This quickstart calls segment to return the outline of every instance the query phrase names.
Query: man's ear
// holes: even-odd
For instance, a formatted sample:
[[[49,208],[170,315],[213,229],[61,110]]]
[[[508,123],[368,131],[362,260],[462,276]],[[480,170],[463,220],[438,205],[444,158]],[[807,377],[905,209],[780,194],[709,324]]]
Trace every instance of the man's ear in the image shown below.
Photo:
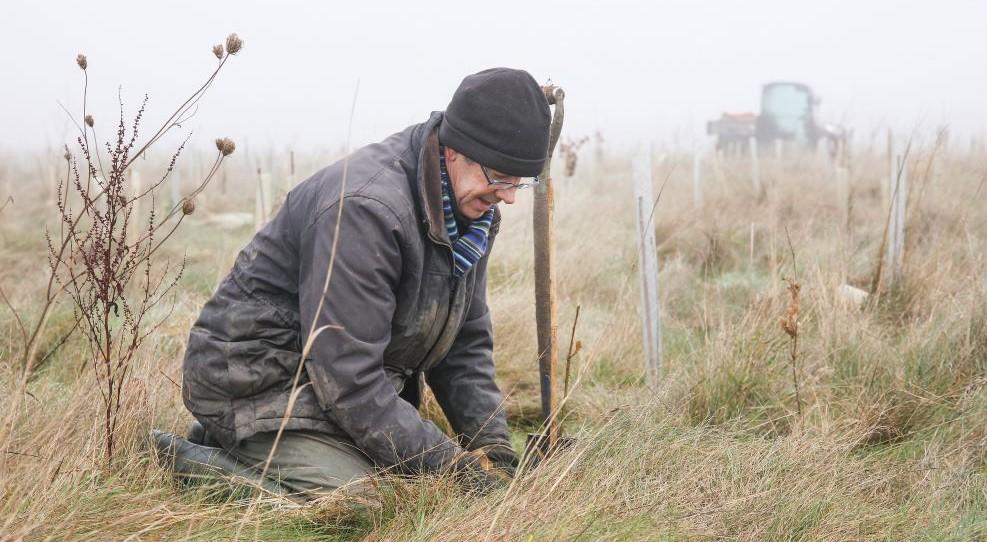
[[[445,155],[445,159],[447,163],[452,163],[464,156],[455,150],[448,146],[445,146],[444,149]]]

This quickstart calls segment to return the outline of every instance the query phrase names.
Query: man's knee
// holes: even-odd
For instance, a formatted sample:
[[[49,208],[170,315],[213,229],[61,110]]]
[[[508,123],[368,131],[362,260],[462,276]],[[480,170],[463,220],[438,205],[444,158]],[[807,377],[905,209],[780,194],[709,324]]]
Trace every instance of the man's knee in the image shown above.
[[[286,431],[277,439],[277,432],[259,433],[242,441],[230,451],[234,456],[260,470],[271,456],[267,475],[292,490],[301,493],[323,493],[341,488],[349,492],[361,493],[367,490],[365,480],[374,474],[374,466],[368,457],[352,444],[323,433],[311,431]]]

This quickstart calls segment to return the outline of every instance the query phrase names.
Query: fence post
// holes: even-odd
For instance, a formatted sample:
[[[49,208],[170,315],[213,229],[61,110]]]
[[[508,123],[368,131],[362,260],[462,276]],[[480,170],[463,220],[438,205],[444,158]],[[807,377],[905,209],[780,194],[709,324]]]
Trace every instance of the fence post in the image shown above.
[[[265,191],[265,184],[264,175],[259,165],[256,171],[257,175],[255,195],[255,210],[254,219],[255,231],[259,231],[267,221],[268,206],[267,201],[267,191]]]
[[[889,180],[890,210],[888,249],[888,271],[889,285],[893,285],[901,276],[904,258],[906,210],[907,198],[907,146],[904,152],[900,152],[892,146],[892,156]]]
[[[751,164],[751,174],[752,184],[756,196],[759,197],[762,192],[762,188],[760,176],[758,143],[755,137],[751,137],[749,140],[749,149]]]
[[[604,156],[603,135],[598,129],[594,134],[593,140],[594,142],[592,176],[592,181],[597,181],[603,172]]]
[[[294,188],[297,183],[296,178],[295,159],[295,155],[292,149],[289,154],[289,185],[287,188],[286,192],[290,191]]]
[[[652,209],[655,203],[653,199],[651,158],[647,152],[641,152],[633,161],[633,170],[639,251],[639,265],[645,372],[646,382],[651,390],[656,390],[659,383],[662,351],[661,346],[658,269],[654,226]]]
[[[837,207],[840,219],[840,226],[844,233],[849,230],[849,158],[846,141],[842,139],[836,143],[837,147],[836,153],[834,175],[836,187]]]
[[[895,166],[894,147],[894,140],[892,128],[888,128],[887,132],[886,149],[886,162],[888,165],[889,176],[893,176],[896,165]],[[882,201],[890,205],[891,203],[891,190],[890,192],[891,183],[884,183],[880,183]]]
[[[693,194],[694,206],[698,208],[702,207],[704,202],[703,196],[701,172],[702,158],[702,153],[701,148],[694,148],[693,157]]]
[[[755,223],[751,221],[749,229],[749,262],[748,269],[749,273],[753,273],[754,267],[754,255],[755,233]]]

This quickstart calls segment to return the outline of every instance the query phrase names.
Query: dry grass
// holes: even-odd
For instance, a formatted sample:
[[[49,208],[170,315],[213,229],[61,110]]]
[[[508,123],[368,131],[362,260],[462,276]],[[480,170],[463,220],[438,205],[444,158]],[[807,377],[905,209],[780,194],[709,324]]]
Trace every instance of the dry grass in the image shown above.
[[[578,445],[507,488],[482,498],[462,494],[447,480],[381,480],[381,499],[360,506],[336,501],[299,510],[276,502],[252,508],[237,492],[182,488],[153,462],[146,436],[151,427],[179,430],[188,422],[176,387],[186,335],[199,309],[250,234],[250,227],[227,231],[194,220],[170,249],[190,259],[172,318],[136,361],[121,425],[116,470],[103,469],[98,395],[82,343],[73,338],[46,362],[17,402],[15,323],[8,312],[0,313],[0,413],[0,539],[114,540],[121,539],[319,539],[439,540],[872,539],[976,539],[987,535],[987,392],[987,318],[984,255],[987,215],[978,204],[983,159],[940,148],[919,200],[911,202],[904,281],[857,308],[836,294],[840,283],[868,286],[881,239],[883,156],[857,156],[851,176],[851,213],[848,227],[841,224],[835,186],[825,168],[812,160],[762,164],[763,199],[753,193],[744,163],[724,162],[706,172],[705,209],[693,209],[690,157],[673,155],[655,163],[655,182],[670,177],[657,213],[666,364],[660,393],[651,396],[643,389],[636,261],[628,161],[616,156],[599,165],[582,162],[574,179],[559,180],[557,208],[561,327],[568,334],[577,304],[581,307],[577,338],[584,346],[576,358],[566,431],[579,437]],[[537,392],[529,199],[507,210],[491,266],[490,297],[496,325],[498,376],[506,392],[518,440],[536,417]],[[0,173],[0,198],[13,186],[15,203],[0,212],[0,283],[29,315],[39,287],[44,251],[37,217],[53,213],[36,191],[44,169],[29,161],[7,160]],[[258,159],[247,154],[232,162],[225,195],[220,181],[198,200],[197,220],[212,212],[251,209],[249,180]],[[800,291],[798,366],[802,421],[792,379],[789,337],[778,326],[791,301],[783,278],[794,276],[786,227],[797,262]],[[54,314],[44,352],[73,316],[64,308]],[[932,144],[916,153],[911,171],[925,171]],[[326,157],[300,158],[299,172],[313,171]]]

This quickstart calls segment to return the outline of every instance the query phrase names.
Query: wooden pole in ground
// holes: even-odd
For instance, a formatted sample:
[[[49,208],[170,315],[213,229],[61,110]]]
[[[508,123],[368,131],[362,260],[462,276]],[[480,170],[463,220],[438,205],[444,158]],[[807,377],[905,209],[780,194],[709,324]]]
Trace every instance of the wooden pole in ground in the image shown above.
[[[847,145],[845,139],[841,138],[835,143],[837,147],[836,156],[834,160],[835,165],[834,174],[837,200],[836,202],[840,220],[840,227],[845,236],[849,223],[849,159]]]
[[[894,174],[895,165],[894,150],[894,138],[892,129],[887,129],[886,153],[886,163],[888,164],[889,180]],[[891,203],[891,192],[890,188],[893,183],[893,179],[886,183],[880,183],[881,189],[881,201],[890,207]]]
[[[694,206],[698,208],[703,207],[703,196],[701,170],[702,160],[702,152],[700,147],[695,147],[693,154],[693,194]]]
[[[289,171],[289,185],[287,191],[290,191],[297,183],[296,177],[295,162],[295,155],[292,149],[289,154],[290,154]]]
[[[644,355],[644,366],[647,385],[651,390],[656,390],[659,383],[661,360],[661,346],[658,272],[653,214],[654,202],[652,184],[652,171],[650,153],[640,153],[633,162],[633,172],[639,255],[639,266]]]
[[[760,176],[759,155],[757,139],[754,137],[749,137],[749,149],[752,185],[755,192],[755,197],[760,197],[762,192],[762,188]]]
[[[255,198],[254,221],[255,231],[259,231],[263,225],[264,219],[262,211],[263,207],[263,199],[260,178],[261,171],[259,167],[256,169],[257,175],[255,189]]]
[[[903,266],[905,239],[905,228],[907,196],[907,147],[903,152],[893,148],[889,183],[890,203],[890,217],[888,247],[888,282],[891,287],[901,276]]]
[[[556,371],[558,360],[558,326],[556,301],[554,225],[553,215],[554,209],[553,182],[551,176],[551,161],[564,119],[564,90],[553,85],[546,85],[543,90],[548,103],[555,106],[550,132],[550,140],[547,157],[540,177],[541,181],[535,189],[533,211],[535,286],[535,303],[542,414],[548,441],[549,448],[554,447],[559,435],[559,424],[555,415],[558,407],[558,396],[556,388]]]
[[[749,232],[749,259],[748,272],[753,274],[754,266],[754,253],[755,231],[755,223],[751,221]]]
[[[269,211],[268,197],[265,188],[265,179],[259,164],[256,170],[257,174],[255,196],[255,208],[254,219],[255,231],[259,231],[267,222],[267,215]],[[269,179],[267,183],[269,186]]]

